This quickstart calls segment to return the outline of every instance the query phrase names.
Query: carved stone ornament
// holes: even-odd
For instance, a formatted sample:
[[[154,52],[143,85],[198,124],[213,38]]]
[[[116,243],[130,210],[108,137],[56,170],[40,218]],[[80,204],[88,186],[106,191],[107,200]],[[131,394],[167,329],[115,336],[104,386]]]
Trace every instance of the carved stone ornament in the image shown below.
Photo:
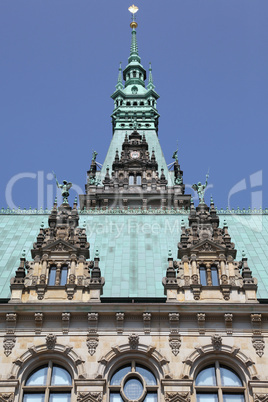
[[[49,349],[53,349],[55,346],[57,339],[56,335],[55,335],[51,333],[46,336],[46,340],[47,348]]]
[[[179,313],[169,313],[169,320],[172,321],[178,321],[179,319]]]
[[[4,352],[5,355],[8,356],[12,353],[12,349],[14,348],[16,342],[16,338],[13,336],[9,337],[6,337],[3,342]]]
[[[254,349],[255,347],[256,353],[259,357],[262,357],[264,353],[265,343],[266,342],[262,339],[260,338],[258,339],[253,339],[252,342]]]
[[[139,337],[138,335],[133,333],[134,334],[132,334],[128,337],[129,341],[129,342],[131,349],[137,349],[139,342]]]
[[[65,321],[69,321],[70,319],[70,313],[62,313],[62,320]]]
[[[151,319],[151,313],[143,313],[143,320],[146,321],[150,321]]]
[[[99,341],[97,337],[92,337],[88,336],[86,343],[87,344],[88,352],[91,356],[95,353],[98,345]]]
[[[171,348],[172,352],[175,356],[177,356],[180,350],[181,345],[181,341],[180,337],[179,339],[172,339],[172,337],[169,341],[169,344]]]
[[[206,315],[205,313],[197,313],[197,318],[198,322],[202,322],[205,321]]]
[[[228,322],[232,322],[233,318],[233,314],[231,313],[228,313],[224,314],[225,321]]]
[[[165,402],[190,402],[191,399],[190,394],[189,392],[166,392],[165,395]]]
[[[213,346],[215,350],[220,350],[222,345],[222,337],[220,335],[216,334],[215,334],[211,337],[211,341]]]
[[[120,313],[116,313],[116,320],[121,321],[125,320],[124,319],[124,313],[122,313],[118,312]]]
[[[101,402],[103,398],[102,397],[102,392],[80,392],[78,393],[77,402]]]
[[[12,393],[0,393],[0,402],[2,401],[9,402],[13,402],[14,400],[14,394]]]
[[[15,313],[7,313],[6,316],[6,321],[11,322],[15,322],[17,318],[17,314]]]
[[[268,394],[254,394],[254,402],[268,402]]]
[[[43,313],[35,313],[35,321],[41,322],[43,319]]]

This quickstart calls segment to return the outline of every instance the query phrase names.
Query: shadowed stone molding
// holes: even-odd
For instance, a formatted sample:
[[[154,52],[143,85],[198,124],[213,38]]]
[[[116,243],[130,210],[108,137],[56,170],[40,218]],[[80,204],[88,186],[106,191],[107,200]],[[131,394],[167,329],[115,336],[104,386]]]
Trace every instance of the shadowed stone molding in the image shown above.
[[[84,360],[75,352],[71,346],[67,345],[55,344],[53,350],[48,348],[47,343],[37,346],[33,346],[29,348],[18,358],[13,362],[12,368],[10,373],[8,377],[9,380],[13,379],[18,379],[20,369],[24,366],[28,364],[29,361],[33,362],[34,360],[38,361],[44,356],[47,358],[54,358],[58,356],[62,359],[64,358],[68,364],[74,367],[77,372],[78,379],[84,379],[87,377],[84,365]]]
[[[264,353],[265,343],[263,337],[253,337],[252,339],[252,343],[257,355],[260,357],[262,357]]]
[[[13,402],[14,400],[14,394],[12,393],[0,393],[0,402]]]
[[[57,339],[56,335],[51,333],[46,336],[46,340],[47,348],[50,349],[54,349]]]
[[[99,341],[97,336],[91,337],[93,336],[88,335],[86,343],[88,350],[88,352],[92,357],[94,353],[95,354]]]
[[[176,356],[177,356],[180,350],[181,344],[181,337],[178,335],[177,337],[171,336],[170,336],[169,340],[169,344],[173,354]]]
[[[216,334],[215,334],[211,337],[211,341],[213,346],[215,350],[220,350],[222,345],[222,337],[220,335]]]
[[[231,335],[233,332],[232,326],[233,320],[233,314],[231,313],[225,313],[224,315],[226,331],[228,335]]]
[[[77,402],[100,402],[103,400],[102,393],[100,392],[80,392],[78,393]]]
[[[262,333],[262,327],[261,329],[262,321],[262,316],[263,315],[259,314],[254,313],[256,314],[251,314],[251,323],[252,327],[253,335],[261,335]]]
[[[68,334],[69,330],[70,320],[71,314],[66,312],[64,313],[62,313],[62,330],[63,334]]]
[[[8,357],[12,352],[13,347],[14,348],[16,341],[16,337],[14,336],[5,336],[3,343],[4,350],[4,354]]]
[[[88,313],[88,317],[89,331],[91,333],[97,333],[98,323],[98,313]]]
[[[206,314],[204,313],[197,313],[197,318],[198,324],[199,334],[205,334],[205,328]]]
[[[35,320],[35,326],[36,324],[35,332],[36,334],[40,334],[42,330],[44,315],[44,314],[40,312],[36,312],[34,316]]]
[[[219,352],[219,356],[221,355],[226,358],[235,359],[239,365],[247,370],[249,374],[251,380],[260,380],[256,369],[255,364],[250,357],[246,355],[241,351],[239,347],[235,346],[232,347],[223,343]],[[193,367],[201,357],[202,359],[207,358],[210,360],[212,356],[215,358],[215,350],[212,344],[207,344],[207,345],[196,347],[194,351],[183,361],[184,364],[181,377],[184,379],[189,379],[192,367]]]
[[[165,402],[190,402],[191,399],[190,394],[189,392],[166,392],[165,395]]]
[[[139,336],[136,334],[135,333],[131,334],[128,338],[130,347],[132,348],[130,349],[137,349],[139,342]]]
[[[17,313],[7,313],[6,316],[6,333],[9,334],[14,334],[15,332],[17,320]]]
[[[179,328],[179,313],[169,313],[170,332],[172,334],[178,334]]]
[[[172,377],[170,371],[169,362],[156,348],[152,346],[139,343],[136,349],[132,349],[129,343],[118,346],[111,347],[111,350],[98,361],[99,364],[96,376],[96,379],[101,379],[105,377],[105,373],[114,367],[115,362],[119,364],[120,360],[125,361],[126,357],[135,356],[135,358],[139,358],[146,359],[150,364],[154,366],[156,371],[162,371],[162,374],[165,379],[171,379]]]
[[[268,395],[267,393],[265,394],[254,394],[254,402],[268,402]]]
[[[151,313],[143,313],[144,330],[144,332],[145,334],[149,334],[151,330]]]
[[[123,333],[124,321],[124,314],[125,313],[119,312],[117,313],[116,314],[116,329],[118,334],[122,334]]]

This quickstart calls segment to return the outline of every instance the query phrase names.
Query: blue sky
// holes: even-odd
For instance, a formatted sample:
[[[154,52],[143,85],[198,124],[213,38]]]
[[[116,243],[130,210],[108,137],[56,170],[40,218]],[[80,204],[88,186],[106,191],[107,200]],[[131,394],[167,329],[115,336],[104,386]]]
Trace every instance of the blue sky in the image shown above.
[[[0,0],[1,74],[0,105],[1,114],[0,125],[1,138],[0,159],[1,176],[0,207],[6,207],[6,193],[14,205],[24,208],[50,205],[56,188],[50,172],[55,171],[60,181],[67,179],[83,189],[93,150],[98,152],[98,162],[103,162],[112,135],[111,118],[113,103],[111,98],[117,79],[119,62],[127,63],[131,38],[129,6],[133,3],[123,0]],[[137,15],[139,52],[145,69],[152,62],[154,82],[159,95],[158,108],[160,114],[159,137],[167,162],[171,164],[173,151],[179,146],[179,160],[184,173],[184,182],[189,185],[205,179],[209,167],[210,173],[207,201],[212,193],[217,207],[245,207],[262,205],[268,208],[268,192],[267,188],[268,166],[267,158],[268,104],[268,0],[138,0],[134,3],[141,9]]]

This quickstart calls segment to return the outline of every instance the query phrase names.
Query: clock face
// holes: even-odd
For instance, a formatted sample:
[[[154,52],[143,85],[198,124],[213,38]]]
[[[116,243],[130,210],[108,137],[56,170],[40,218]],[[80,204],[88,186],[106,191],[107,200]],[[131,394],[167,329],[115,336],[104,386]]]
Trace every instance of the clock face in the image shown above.
[[[130,155],[132,159],[136,159],[140,157],[140,152],[138,151],[132,151]]]

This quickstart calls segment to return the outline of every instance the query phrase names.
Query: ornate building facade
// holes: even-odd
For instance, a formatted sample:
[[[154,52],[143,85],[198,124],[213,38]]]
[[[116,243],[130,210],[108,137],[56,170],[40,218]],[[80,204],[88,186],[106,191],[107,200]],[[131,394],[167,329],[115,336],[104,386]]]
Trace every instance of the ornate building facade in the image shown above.
[[[13,243],[12,250],[6,246],[9,259],[4,255],[6,275],[2,270],[3,285],[0,312],[1,359],[0,380],[0,401],[115,402],[243,401],[250,402],[268,401],[267,348],[268,323],[267,296],[264,279],[258,268],[267,264],[259,252],[260,264],[256,263],[239,237],[241,229],[254,242],[265,245],[263,232],[256,233],[247,225],[249,218],[266,220],[267,211],[253,211],[243,214],[217,211],[211,199],[209,207],[204,200],[204,186],[198,187],[200,203],[195,207],[190,195],[185,194],[183,175],[176,151],[173,156],[175,161],[169,169],[165,161],[158,138],[157,95],[150,66],[148,85],[145,85],[146,75],[138,52],[136,34],[137,24],[133,16],[131,50],[127,65],[123,72],[120,65],[116,90],[113,94],[114,110],[112,115],[113,137],[102,169],[93,155],[84,194],[80,196],[80,211],[76,201],[70,207],[67,194],[59,207],[56,201],[52,210],[46,213],[2,211],[0,223],[9,232],[2,237],[19,236],[26,250],[17,268],[12,262],[18,259],[17,244]],[[238,240],[241,258],[237,258],[236,239]]]

